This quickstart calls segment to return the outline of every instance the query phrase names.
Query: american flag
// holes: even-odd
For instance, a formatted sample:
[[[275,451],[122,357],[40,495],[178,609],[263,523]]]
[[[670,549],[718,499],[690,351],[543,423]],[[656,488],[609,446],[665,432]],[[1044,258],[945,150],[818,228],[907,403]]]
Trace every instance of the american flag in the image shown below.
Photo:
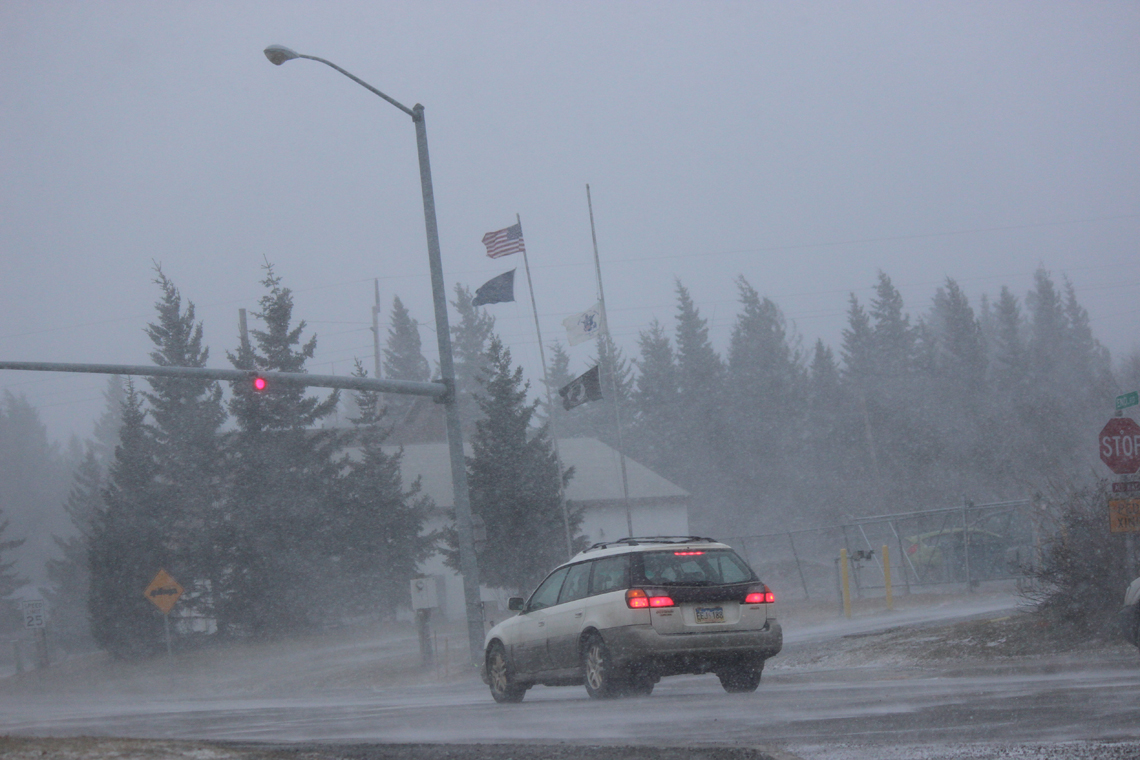
[[[487,250],[487,256],[493,259],[525,251],[525,246],[520,222],[505,229],[489,232],[483,236],[482,241]]]

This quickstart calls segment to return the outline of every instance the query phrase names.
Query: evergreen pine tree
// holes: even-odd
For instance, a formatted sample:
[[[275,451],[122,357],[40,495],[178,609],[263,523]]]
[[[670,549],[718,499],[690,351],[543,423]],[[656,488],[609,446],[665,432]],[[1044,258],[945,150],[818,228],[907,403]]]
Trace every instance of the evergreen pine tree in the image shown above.
[[[230,476],[221,546],[224,573],[215,600],[221,632],[266,637],[313,624],[318,616],[320,579],[329,574],[337,550],[333,516],[339,484],[338,449],[341,444],[336,431],[314,429],[337,409],[338,393],[322,398],[307,395],[303,386],[272,385],[260,393],[243,381],[234,385],[229,408],[239,428],[227,441]],[[292,325],[293,297],[270,265],[266,263],[265,292],[256,317],[264,322],[265,330],[251,330],[256,346],[246,341],[229,357],[235,368],[259,371],[302,372],[316,349],[316,336],[301,344],[305,321]]]
[[[430,377],[430,365],[422,354],[422,347],[418,321],[413,318],[398,296],[394,296],[387,341],[387,347],[384,351],[384,372],[389,379],[422,382],[428,381]]]
[[[9,559],[16,561],[15,570],[35,583],[43,582],[42,558],[53,555],[56,549],[51,534],[67,532],[68,520],[62,508],[70,483],[70,463],[61,452],[59,445],[49,441],[47,430],[36,408],[24,397],[5,390],[0,403],[0,507],[10,521],[13,534],[24,537],[24,545],[10,553]]]
[[[988,396],[987,377],[987,353],[981,324],[956,281],[948,277],[944,285],[935,292],[929,323],[922,326],[930,332],[927,342],[931,349],[926,373],[930,378],[926,419],[932,420],[941,441],[941,455],[936,468],[928,475],[941,482],[930,484],[947,491],[977,489],[979,477],[994,460],[989,409],[985,403]]]
[[[871,302],[869,314],[873,324],[871,340],[874,360],[881,377],[901,379],[912,373],[917,345],[917,334],[904,311],[903,299],[889,277],[883,272],[879,272],[875,298]]]
[[[564,410],[559,390],[576,377],[570,370],[570,355],[562,344],[557,341],[548,347],[550,354],[546,373],[542,381],[550,394],[544,393],[540,399],[536,417],[540,424],[547,424],[553,419],[554,423],[553,428],[561,438],[566,438],[587,435],[580,424],[582,417],[572,415],[573,410]]]
[[[1008,403],[1014,399],[1023,396],[1028,384],[1028,370],[1026,350],[1023,337],[1024,326],[1020,308],[1016,298],[1007,287],[1003,286],[998,300],[994,308],[994,327],[990,342],[991,359],[989,363],[993,374],[994,382],[1001,398],[1000,402]]]
[[[621,416],[623,443],[631,428],[633,412],[631,397],[633,388],[632,371],[620,348],[615,344],[607,333],[603,332],[595,340],[595,355],[589,359],[582,371],[596,364],[599,368],[599,379],[602,398],[567,410],[560,408],[561,399],[556,390],[581,373],[570,373],[570,377],[553,389],[554,403],[558,405],[557,432],[562,437],[589,437],[597,439],[616,449],[619,445],[615,405]]]
[[[87,602],[91,589],[89,554],[95,523],[103,509],[103,475],[94,444],[89,444],[85,455],[74,473],[74,483],[64,507],[71,521],[74,533],[65,537],[54,536],[55,542],[61,553],[61,557],[47,560],[46,566],[49,588],[44,594],[51,611],[53,640],[68,650],[83,649],[93,644],[88,616]]]
[[[742,309],[733,328],[729,345],[726,388],[727,424],[721,448],[721,460],[733,479],[734,497],[739,527],[755,532],[776,517],[786,519],[792,511],[793,463],[799,454],[800,442],[796,435],[802,427],[805,377],[799,352],[778,307],[769,299],[761,297],[744,278],[737,279]]]
[[[475,399],[481,389],[479,378],[485,376],[490,369],[487,363],[487,350],[493,335],[495,319],[487,310],[472,305],[472,293],[461,284],[455,284],[455,300],[451,302],[458,314],[458,320],[450,326],[451,333],[457,400],[463,428],[463,436],[466,441],[474,434],[476,422],[482,413]]]
[[[640,355],[636,362],[639,371],[633,396],[634,421],[629,448],[636,458],[658,472],[666,473],[674,471],[678,464],[678,449],[686,434],[679,424],[681,402],[678,374],[673,348],[663,326],[655,318],[646,330],[641,331],[638,342]]]
[[[170,536],[164,531],[160,490],[156,486],[157,465],[152,435],[147,426],[140,396],[128,380],[122,416],[121,435],[110,470],[109,483],[104,493],[104,509],[94,518],[88,557],[91,579],[88,607],[92,635],[97,645],[118,658],[135,657],[157,651],[164,641],[161,614],[142,594],[155,574],[171,560]]]
[[[805,460],[809,485],[816,508],[807,518],[831,524],[840,522],[842,514],[863,508],[877,497],[876,485],[867,455],[861,411],[849,385],[842,375],[833,351],[818,339],[814,346],[808,372],[805,433]]]
[[[1034,285],[1026,299],[1029,315],[1030,336],[1027,344],[1028,374],[1031,402],[1025,409],[1027,416],[1025,420],[1031,440],[1041,442],[1037,458],[1039,471],[1063,473],[1082,435],[1073,428],[1075,408],[1079,403],[1072,395],[1074,390],[1083,395],[1085,389],[1074,389],[1070,379],[1070,324],[1063,297],[1056,287],[1050,275],[1042,266],[1035,272]]]
[[[393,301],[383,365],[387,379],[424,382],[430,379],[430,365],[423,355],[418,321],[411,317],[409,310],[405,306],[397,295]],[[418,397],[393,395],[386,399],[393,424],[398,425],[408,419],[413,407],[422,402]]]
[[[121,375],[112,375],[107,378],[107,383],[103,395],[105,402],[104,410],[94,423],[92,443],[100,469],[105,473],[114,455],[114,451],[119,442],[119,433],[122,422],[122,410],[125,397],[125,381]]]
[[[848,325],[842,332],[842,341],[841,354],[845,368],[844,375],[848,380],[856,385],[861,392],[865,392],[876,372],[870,317],[853,292],[849,297],[848,312]]]
[[[488,373],[482,380],[483,390],[477,399],[483,414],[472,440],[472,455],[467,461],[472,510],[486,524],[487,540],[480,558],[481,581],[491,587],[522,590],[533,588],[551,567],[566,558],[565,530],[560,500],[559,478],[570,479],[570,470],[561,474],[545,427],[534,431],[530,426],[538,401],[527,403],[529,384],[523,380],[522,367],[512,368],[510,351],[494,336],[487,350]],[[454,530],[448,533],[448,564],[458,567],[457,539]],[[571,515],[571,532],[576,534],[580,516]]]
[[[386,616],[394,615],[396,609],[407,604],[408,583],[417,573],[418,565],[431,554],[438,539],[436,534],[423,534],[425,519],[432,505],[429,498],[421,495],[419,478],[404,489],[400,468],[403,451],[387,452],[383,445],[388,432],[384,425],[384,410],[378,393],[358,392],[355,396],[360,415],[353,419],[357,455],[345,459],[340,501],[334,519],[333,534],[340,535],[335,574],[327,578],[328,598],[337,602],[345,615],[359,615],[361,611],[379,611]],[[358,361],[355,376],[363,377],[367,374]]]
[[[730,497],[724,493],[717,453],[724,427],[725,365],[709,340],[707,321],[701,316],[687,289],[678,281],[675,286],[678,300],[675,339],[677,363],[678,392],[682,400],[678,416],[679,427],[689,432],[678,458],[677,470],[666,475],[693,493],[707,509],[689,516],[694,529],[727,535],[731,528],[717,514]]]
[[[148,380],[152,392],[142,394],[149,403],[158,482],[168,540],[179,548],[166,568],[188,590],[180,604],[193,607],[204,616],[213,616],[210,590],[220,582],[221,558],[217,543],[228,528],[222,522],[221,507],[224,483],[223,458],[220,429],[226,418],[221,386],[215,381],[192,378],[153,377]],[[147,325],[146,333],[155,347],[149,356],[157,366],[206,367],[209,351],[203,343],[203,326],[196,321],[193,302],[183,309],[180,292],[156,264],[154,280],[163,293],[156,304],[157,320]]]
[[[23,577],[15,570],[15,560],[9,559],[11,551],[18,548],[23,544],[25,539],[13,539],[3,540],[9,528],[9,520],[5,518],[2,510],[0,510],[0,631],[11,632],[20,630],[20,623],[19,612],[12,594],[29,581]]]

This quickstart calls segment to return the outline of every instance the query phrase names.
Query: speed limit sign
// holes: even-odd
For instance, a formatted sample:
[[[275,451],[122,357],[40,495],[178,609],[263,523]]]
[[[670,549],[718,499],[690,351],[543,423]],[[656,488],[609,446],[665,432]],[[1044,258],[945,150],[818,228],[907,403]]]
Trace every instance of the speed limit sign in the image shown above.
[[[28,629],[43,628],[45,625],[45,602],[41,599],[25,600],[21,601],[21,609],[24,621],[24,628]]]

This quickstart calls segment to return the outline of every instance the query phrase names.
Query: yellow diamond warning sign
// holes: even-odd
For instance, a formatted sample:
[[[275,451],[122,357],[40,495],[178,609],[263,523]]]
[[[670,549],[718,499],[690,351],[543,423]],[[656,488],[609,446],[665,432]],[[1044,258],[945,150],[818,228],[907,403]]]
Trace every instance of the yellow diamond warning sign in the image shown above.
[[[160,569],[154,578],[146,588],[144,594],[162,613],[168,614],[184,591],[183,587],[163,569]]]
[[[1140,532],[1140,499],[1133,498],[1109,500],[1111,532]]]

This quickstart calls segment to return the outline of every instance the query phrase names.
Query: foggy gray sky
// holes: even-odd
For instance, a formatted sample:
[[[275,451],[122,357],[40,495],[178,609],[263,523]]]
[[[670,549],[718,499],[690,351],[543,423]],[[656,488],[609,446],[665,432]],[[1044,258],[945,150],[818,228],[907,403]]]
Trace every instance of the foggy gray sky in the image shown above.
[[[536,379],[540,368],[520,257],[488,260],[479,240],[522,216],[545,342],[565,338],[560,320],[596,300],[585,185],[591,183],[612,330],[631,357],[638,332],[655,316],[672,329],[675,276],[689,286],[723,351],[736,310],[734,276],[741,274],[780,305],[808,346],[818,337],[837,348],[851,290],[865,300],[880,268],[893,277],[912,313],[924,311],[945,276],[957,277],[973,302],[1006,284],[1023,298],[1038,264],[1073,281],[1099,338],[1118,356],[1135,347],[1140,295],[1140,6],[1134,3],[355,3],[239,2],[0,3],[0,359],[148,363],[144,324],[153,316],[152,258],[197,305],[216,368],[237,343],[237,308],[256,309],[263,256],[274,263],[320,343],[310,371],[348,373],[355,355],[371,363],[372,278],[380,277],[386,312],[397,293],[422,323],[425,352],[434,363],[435,345],[413,124],[408,117],[331,69],[303,59],[274,68],[260,51],[273,42],[332,60],[407,105],[425,104],[446,278],[474,286],[519,265],[518,303],[491,306],[507,344]],[[55,436],[86,435],[102,405],[103,377],[2,373],[0,388],[27,394]],[[575,370],[585,370],[593,346],[570,348]]]

